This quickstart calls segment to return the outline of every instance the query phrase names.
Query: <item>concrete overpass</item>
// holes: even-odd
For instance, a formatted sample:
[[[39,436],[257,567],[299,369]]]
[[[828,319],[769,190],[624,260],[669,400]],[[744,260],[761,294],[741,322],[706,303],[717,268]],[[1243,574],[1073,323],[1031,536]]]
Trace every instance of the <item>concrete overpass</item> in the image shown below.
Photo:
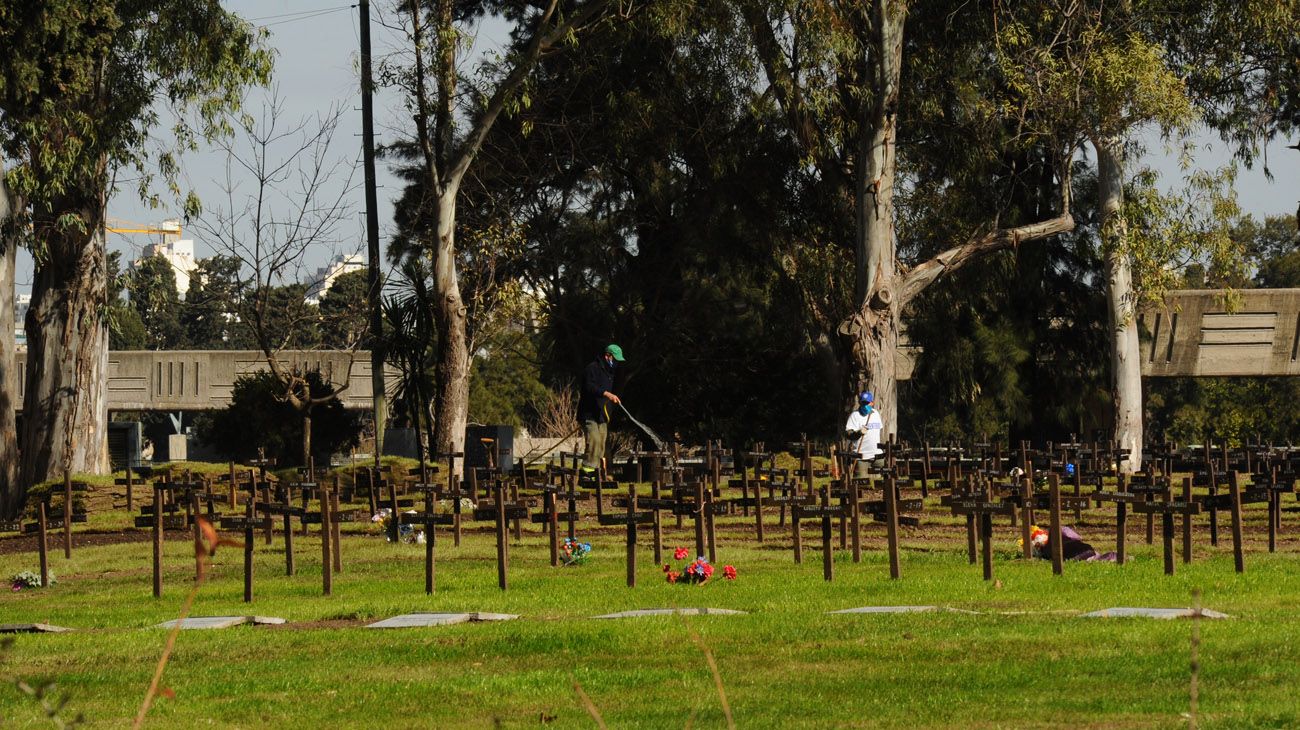
[[[1201,376],[1280,376],[1300,374],[1300,289],[1244,289],[1231,292],[1232,306],[1228,302],[1228,293],[1222,290],[1175,290],[1168,293],[1162,306],[1147,308],[1140,317],[1145,332],[1142,344],[1142,375],[1149,377]]]
[[[1300,375],[1300,289],[1235,290],[1231,307],[1223,290],[1175,290],[1167,293],[1163,306],[1147,307],[1139,316],[1143,331],[1141,374],[1146,377]],[[218,409],[229,405],[234,382],[240,375],[268,369],[261,351],[194,351],[110,351],[108,370],[108,407],[110,411],[183,411]],[[301,369],[319,369],[328,381],[338,384],[348,380],[349,388],[340,396],[346,408],[365,409],[372,407],[369,351],[294,351],[281,353],[281,361]],[[907,379],[920,349],[905,342],[897,357],[899,379]],[[26,352],[17,354],[20,398],[25,391]],[[386,378],[396,378],[390,368]]]
[[[235,380],[241,375],[269,369],[261,351],[227,351],[195,350],[191,351],[110,351],[108,357],[108,410],[113,411],[185,411],[219,409],[229,405]],[[307,370],[319,369],[326,380],[337,385],[348,381],[349,386],[339,397],[347,408],[370,409],[372,393],[370,353],[366,351],[287,351],[280,353],[280,361],[289,366]],[[20,411],[25,388],[26,352],[17,353]],[[391,381],[396,374],[388,369],[386,376]]]

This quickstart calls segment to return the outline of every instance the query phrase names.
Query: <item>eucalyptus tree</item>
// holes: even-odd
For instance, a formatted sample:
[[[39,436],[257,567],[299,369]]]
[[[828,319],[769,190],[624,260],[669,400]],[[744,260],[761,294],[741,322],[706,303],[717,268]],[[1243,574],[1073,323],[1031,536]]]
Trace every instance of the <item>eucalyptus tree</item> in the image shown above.
[[[18,212],[37,266],[26,327],[29,339],[22,452],[23,483],[35,483],[59,476],[67,469],[98,472],[108,467],[107,452],[104,208],[116,171],[138,170],[141,193],[148,199],[154,173],[159,173],[176,194],[174,148],[159,152],[151,137],[168,106],[179,110],[174,131],[181,147],[192,147],[198,138],[225,132],[224,114],[238,107],[243,88],[267,79],[272,61],[258,31],[214,0],[91,0],[54,0],[40,3],[6,3],[0,13],[0,46],[6,50],[0,65],[0,149],[9,163],[6,181],[25,206]]]
[[[1136,309],[1143,295],[1157,300],[1174,275],[1169,268],[1174,257],[1210,258],[1219,269],[1232,268],[1245,252],[1226,233],[1237,213],[1231,190],[1231,173],[1190,175],[1186,194],[1172,198],[1156,193],[1151,176],[1133,169],[1134,140],[1141,131],[1155,126],[1168,133],[1184,133],[1203,119],[1216,127],[1249,159],[1258,142],[1292,125],[1294,92],[1278,91],[1279,80],[1297,75],[1294,62],[1300,19],[1295,0],[1253,0],[1245,3],[1160,0],[1113,3],[1045,0],[1019,4],[1002,15],[998,38],[1004,70],[1014,86],[1087,136],[1097,158],[1099,229],[1105,265],[1115,441],[1130,453],[1122,468],[1132,471],[1142,464],[1143,420],[1139,337]]]
[[[947,66],[910,66],[904,52],[912,47],[905,32],[914,5],[925,11],[913,22],[950,31],[943,40],[930,34],[927,49],[937,46],[959,58],[963,54],[986,57],[983,69],[991,71],[987,57],[994,31],[985,10],[965,3],[926,3],[892,0],[808,4],[781,0],[746,0],[742,2],[755,52],[768,82],[762,93],[778,102],[790,134],[803,149],[811,173],[819,177],[853,220],[847,240],[830,242],[851,249],[854,279],[847,313],[838,326],[852,371],[853,386],[873,390],[885,413],[886,429],[896,433],[897,383],[896,362],[901,321],[910,302],[941,277],[987,255],[1072,230],[1074,222],[1070,207],[1071,160],[1077,139],[1070,131],[1026,123],[1003,141],[1016,150],[1038,145],[1046,150],[1056,198],[1052,205],[1009,221],[993,194],[955,238],[915,259],[904,259],[898,249],[900,214],[898,197],[900,177],[915,149],[924,145],[934,128],[921,123],[942,90]],[[933,120],[940,125],[957,126],[992,115],[1030,123],[1038,110],[988,80],[969,89],[972,99],[954,93],[956,117]],[[950,27],[955,17],[960,21],[957,33]]]
[[[421,179],[413,204],[417,212],[409,217],[412,239],[418,241],[431,265],[433,302],[438,338],[436,449],[440,452],[462,451],[467,417],[471,353],[468,330],[467,305],[458,268],[457,211],[461,187],[490,130],[503,113],[528,105],[523,88],[538,59],[564,45],[571,45],[588,26],[600,22],[605,11],[613,5],[609,0],[587,0],[573,4],[550,0],[534,3],[459,3],[452,0],[410,0],[401,4],[410,53],[410,65],[392,76],[402,84],[414,122],[412,143]],[[515,26],[513,41],[503,57],[479,65],[482,88],[466,83],[461,70],[466,43],[477,20],[488,11],[501,11]]]
[[[519,273],[539,303],[537,344],[544,380],[557,387],[571,380],[611,340],[623,346],[629,360],[618,372],[618,391],[638,419],[689,438],[726,437],[736,442],[833,432],[840,419],[834,412],[835,362],[809,333],[796,290],[783,265],[787,241],[801,234],[823,211],[816,191],[787,184],[802,177],[799,153],[774,122],[770,106],[753,103],[759,73],[749,59],[743,20],[729,2],[683,4],[675,13],[663,2],[584,40],[581,52],[544,58],[529,83],[530,106],[496,125],[471,176],[459,219],[474,229],[496,219],[515,220],[527,233]]]
[[[12,517],[21,507],[17,486],[19,453],[17,440],[16,405],[18,386],[16,367],[16,338],[9,333],[15,333],[15,298],[16,254],[20,238],[15,212],[23,205],[12,196],[5,180],[3,158],[0,156],[0,517]]]

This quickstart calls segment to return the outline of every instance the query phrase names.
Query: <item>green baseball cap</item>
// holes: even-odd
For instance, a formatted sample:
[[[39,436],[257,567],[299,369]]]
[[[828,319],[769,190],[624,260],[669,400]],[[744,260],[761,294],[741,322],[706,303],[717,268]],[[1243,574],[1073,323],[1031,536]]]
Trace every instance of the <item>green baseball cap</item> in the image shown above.
[[[624,362],[625,360],[621,347],[616,344],[610,344],[605,349],[605,353],[612,355],[616,362]]]

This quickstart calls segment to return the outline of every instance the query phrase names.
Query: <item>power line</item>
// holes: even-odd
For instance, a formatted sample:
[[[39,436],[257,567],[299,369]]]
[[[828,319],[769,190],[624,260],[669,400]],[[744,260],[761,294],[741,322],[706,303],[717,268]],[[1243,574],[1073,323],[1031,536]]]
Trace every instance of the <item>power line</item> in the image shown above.
[[[276,21],[268,23],[262,24],[258,27],[267,28],[279,25],[314,19],[338,13],[345,10],[349,10],[352,6],[343,6],[335,8],[318,11],[311,14]]]
[[[338,6],[329,8],[321,8],[274,15],[264,16],[252,18],[245,19],[250,22],[254,22],[304,15],[309,15],[326,11],[331,11],[346,8],[353,8],[357,5]]]
[[[316,14],[282,20],[264,24],[259,27],[266,28],[274,26],[319,18],[337,13],[343,10],[348,10],[348,7],[343,7],[316,13]]]

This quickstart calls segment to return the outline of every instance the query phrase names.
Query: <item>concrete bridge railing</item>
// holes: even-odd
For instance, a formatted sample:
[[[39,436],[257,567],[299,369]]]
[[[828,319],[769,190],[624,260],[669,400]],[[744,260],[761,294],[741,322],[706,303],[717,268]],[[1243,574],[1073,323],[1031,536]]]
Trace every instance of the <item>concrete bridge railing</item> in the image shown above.
[[[229,405],[235,380],[241,375],[269,369],[261,351],[194,351],[110,351],[108,358],[108,410],[113,411],[154,410],[165,411],[205,410],[223,408]],[[280,353],[280,361],[289,366],[309,370],[319,369],[326,380],[337,386],[348,381],[348,388],[339,396],[347,408],[370,409],[372,392],[370,355],[369,351],[287,351]],[[25,388],[26,353],[17,353],[17,371],[19,375],[20,409]],[[396,375],[389,369],[385,376],[391,381]]]

